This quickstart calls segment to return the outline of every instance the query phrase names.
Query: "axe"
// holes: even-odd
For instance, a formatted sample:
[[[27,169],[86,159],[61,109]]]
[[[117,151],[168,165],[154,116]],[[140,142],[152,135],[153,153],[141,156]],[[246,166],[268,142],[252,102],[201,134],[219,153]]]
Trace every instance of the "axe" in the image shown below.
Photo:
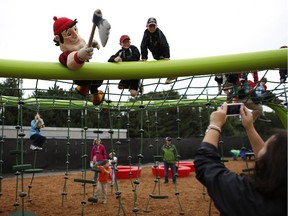
[[[107,43],[110,32],[111,25],[110,25],[108,21],[102,18],[102,13],[100,9],[98,9],[94,12],[92,20],[93,24],[90,36],[88,43],[88,47],[91,47],[92,45],[93,40],[95,31],[97,26],[99,30],[99,35],[102,46],[105,47],[106,43]]]

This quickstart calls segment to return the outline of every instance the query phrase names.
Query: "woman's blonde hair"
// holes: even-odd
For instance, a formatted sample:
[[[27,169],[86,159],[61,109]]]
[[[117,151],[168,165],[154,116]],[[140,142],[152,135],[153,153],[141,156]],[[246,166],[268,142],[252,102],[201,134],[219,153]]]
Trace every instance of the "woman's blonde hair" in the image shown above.
[[[95,138],[93,142],[93,144],[96,144],[97,142],[101,143],[101,139],[99,138]]]

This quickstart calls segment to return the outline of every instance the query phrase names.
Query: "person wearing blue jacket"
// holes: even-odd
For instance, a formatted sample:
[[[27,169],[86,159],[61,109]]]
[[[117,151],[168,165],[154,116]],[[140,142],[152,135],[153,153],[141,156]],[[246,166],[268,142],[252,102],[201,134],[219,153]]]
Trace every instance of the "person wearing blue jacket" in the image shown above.
[[[43,119],[41,118],[39,113],[37,112],[34,119],[31,122],[30,135],[30,139],[34,141],[33,142],[30,146],[30,149],[33,150],[42,150],[42,147],[45,141],[46,141],[46,137],[42,135],[41,136],[40,130],[45,127],[45,124]]]

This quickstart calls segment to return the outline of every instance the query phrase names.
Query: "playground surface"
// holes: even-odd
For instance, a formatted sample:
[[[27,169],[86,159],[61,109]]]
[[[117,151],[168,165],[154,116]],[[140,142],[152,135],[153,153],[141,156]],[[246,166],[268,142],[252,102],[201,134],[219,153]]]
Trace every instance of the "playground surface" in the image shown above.
[[[220,215],[212,203],[210,210],[210,198],[207,192],[195,177],[195,172],[191,172],[188,177],[178,177],[176,186],[172,183],[171,178],[168,184],[164,184],[164,180],[161,176],[160,183],[160,194],[169,198],[161,199],[150,198],[149,202],[149,194],[153,191],[155,183],[155,177],[152,172],[151,165],[142,167],[141,175],[138,179],[139,183],[136,188],[136,202],[135,195],[129,179],[121,179],[117,180],[118,189],[121,193],[121,199],[117,199],[115,193],[116,186],[112,187],[108,186],[107,204],[102,204],[100,195],[100,202],[92,204],[86,200],[93,195],[93,187],[90,183],[85,185],[85,200],[83,200],[83,189],[82,184],[74,181],[74,179],[81,179],[83,174],[72,172],[68,176],[66,188],[67,196],[62,201],[62,195],[64,183],[64,172],[62,173],[41,175],[36,173],[33,182],[30,194],[31,202],[28,202],[28,196],[25,197],[24,204],[24,211],[28,213],[34,213],[34,215],[43,216],[67,215],[71,216],[82,215],[97,215],[101,216],[108,215],[114,216],[121,215],[133,216],[131,215],[147,215],[164,216],[168,215],[175,216],[180,214],[182,208],[184,215],[191,216],[200,216],[209,215],[213,216]],[[4,178],[2,181],[2,196],[0,196],[0,215],[9,215],[21,210],[22,202],[18,195],[18,201],[20,205],[16,209],[13,205],[15,202],[15,193],[16,177]],[[241,173],[243,169],[253,167],[254,161],[248,161],[247,163],[240,158],[236,161],[229,157],[225,164],[229,169],[237,173]],[[32,174],[25,174],[24,183],[24,191],[27,193]],[[89,170],[86,175],[88,180],[93,179],[93,173]],[[120,214],[118,214],[119,206],[119,200],[121,200],[125,213],[120,209]],[[159,189],[157,185],[154,194],[159,195]],[[180,205],[174,192],[179,192],[179,197]],[[139,209],[137,214],[132,211],[135,206]],[[18,193],[21,192],[21,180],[19,186]],[[83,208],[81,202],[87,201]],[[147,206],[148,200],[150,205]]]

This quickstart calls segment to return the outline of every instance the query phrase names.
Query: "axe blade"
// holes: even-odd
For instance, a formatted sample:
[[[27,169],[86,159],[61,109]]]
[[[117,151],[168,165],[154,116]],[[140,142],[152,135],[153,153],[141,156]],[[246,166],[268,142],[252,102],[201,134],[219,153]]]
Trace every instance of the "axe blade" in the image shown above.
[[[107,43],[109,37],[111,26],[107,20],[106,19],[102,19],[97,26],[99,30],[99,35],[102,46],[105,47]]]

